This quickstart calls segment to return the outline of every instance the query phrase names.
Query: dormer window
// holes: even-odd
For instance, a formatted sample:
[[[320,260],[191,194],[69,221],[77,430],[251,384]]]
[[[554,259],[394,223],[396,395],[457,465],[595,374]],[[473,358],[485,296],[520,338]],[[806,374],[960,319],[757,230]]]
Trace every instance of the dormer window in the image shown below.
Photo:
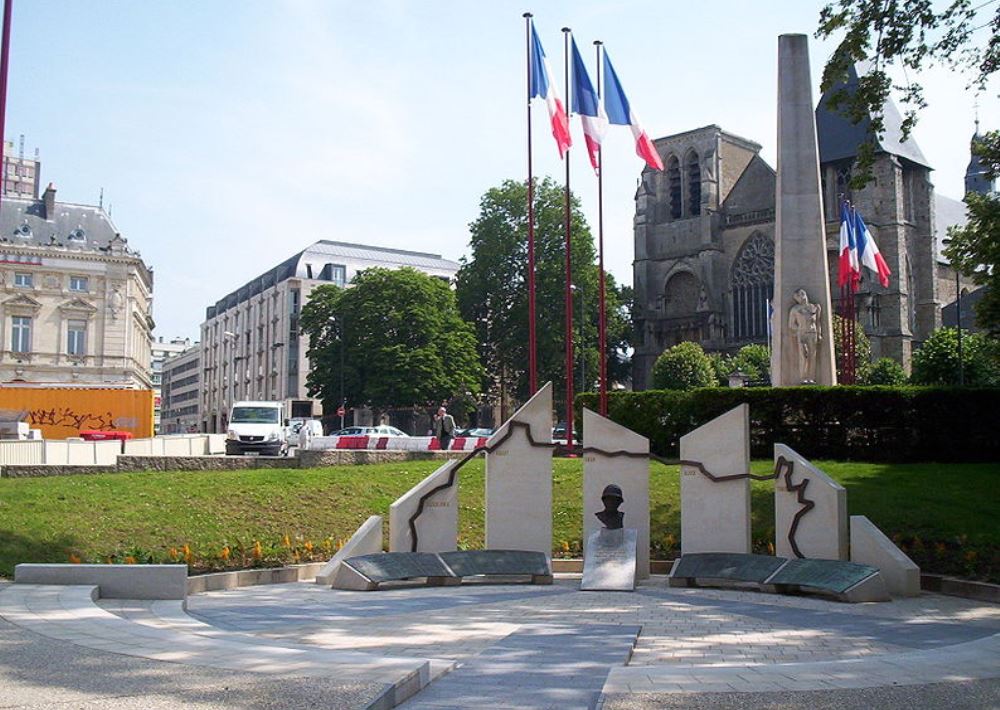
[[[33,237],[32,231],[30,227],[26,221],[14,230],[14,235],[19,238],[25,239],[29,239]]]
[[[68,236],[68,240],[75,242],[82,242],[86,241],[86,235],[84,230],[80,226],[78,228],[72,231]]]

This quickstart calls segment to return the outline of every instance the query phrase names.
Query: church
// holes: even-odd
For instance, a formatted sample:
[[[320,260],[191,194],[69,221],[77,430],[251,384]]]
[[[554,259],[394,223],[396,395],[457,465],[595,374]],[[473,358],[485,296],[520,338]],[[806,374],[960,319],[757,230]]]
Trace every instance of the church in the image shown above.
[[[633,357],[633,389],[651,388],[651,368],[662,351],[682,341],[696,341],[708,352],[734,352],[746,344],[768,343],[768,313],[774,278],[775,170],[760,157],[761,145],[712,125],[654,140],[665,167],[664,172],[644,169],[637,192],[634,231],[635,350]],[[892,272],[888,288],[866,271],[855,300],[856,317],[871,341],[873,358],[890,357],[909,369],[912,353],[941,323],[941,306],[954,300],[955,275],[939,252],[947,227],[964,221],[964,204],[934,192],[929,164],[912,136],[901,141],[902,116],[891,102],[884,109],[885,132],[877,144],[872,181],[861,190],[851,190],[850,181],[858,147],[867,139],[868,121],[854,125],[828,106],[830,91],[823,95],[815,108],[830,277],[835,312],[839,312],[837,278],[840,202],[848,198],[863,216]],[[853,70],[846,88],[858,81]]]

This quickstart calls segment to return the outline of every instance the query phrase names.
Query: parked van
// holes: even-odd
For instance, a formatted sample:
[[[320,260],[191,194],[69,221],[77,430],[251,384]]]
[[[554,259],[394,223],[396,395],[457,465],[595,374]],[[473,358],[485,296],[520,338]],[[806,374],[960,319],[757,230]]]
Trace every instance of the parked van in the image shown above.
[[[226,451],[227,455],[253,454],[275,456],[284,455],[287,450],[282,423],[283,403],[268,401],[239,401],[234,403],[231,411],[227,430]]]

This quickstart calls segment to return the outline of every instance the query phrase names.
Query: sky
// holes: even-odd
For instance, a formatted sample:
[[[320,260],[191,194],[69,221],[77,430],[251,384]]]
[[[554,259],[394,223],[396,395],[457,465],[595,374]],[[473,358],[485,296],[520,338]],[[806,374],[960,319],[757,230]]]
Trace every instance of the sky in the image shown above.
[[[117,227],[154,270],[155,337],[197,337],[207,306],[320,238],[436,253],[455,260],[468,255],[468,224],[476,218],[482,193],[505,180],[526,178],[525,60],[523,11],[531,11],[551,64],[562,75],[562,27],[569,25],[589,62],[593,40],[603,40],[631,103],[654,138],[713,124],[761,144],[763,158],[775,165],[777,35],[784,33],[814,34],[823,2],[808,0],[704,0],[700,2],[553,0],[535,2],[444,0],[172,0],[14,0],[6,139],[25,134],[26,154],[40,149],[43,184],[54,182],[59,200],[97,205],[100,191]],[[960,75],[932,69],[919,77],[929,102],[914,135],[932,167],[937,191],[960,199],[973,128],[975,98]],[[633,196],[642,167],[627,127],[613,127],[604,143],[606,267],[623,283],[631,283]],[[596,181],[587,161],[579,120],[573,118],[572,184],[592,225],[597,223]],[[533,104],[535,175],[561,177],[564,171],[549,132],[544,104]],[[983,130],[1000,127],[996,81],[978,101]],[[835,45],[812,38],[809,43],[816,101],[822,65]]]

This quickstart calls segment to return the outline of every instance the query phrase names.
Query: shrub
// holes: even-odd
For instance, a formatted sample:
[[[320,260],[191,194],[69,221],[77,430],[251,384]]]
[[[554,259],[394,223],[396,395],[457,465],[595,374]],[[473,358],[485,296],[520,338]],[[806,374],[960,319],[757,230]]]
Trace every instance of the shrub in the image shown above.
[[[682,390],[713,386],[716,382],[716,376],[712,363],[699,344],[692,342],[682,342],[663,352],[657,359],[652,369],[653,383],[657,389]]]
[[[957,385],[959,376],[958,331],[954,328],[943,328],[934,332],[913,355],[911,380],[914,384],[931,385]],[[962,357],[964,384],[968,386],[991,386],[1000,385],[1000,360],[998,342],[980,334],[963,331],[962,338],[963,351]]]
[[[652,450],[662,456],[677,457],[681,436],[744,402],[750,405],[751,449],[753,457],[772,458],[774,443],[784,443],[808,457],[841,460],[912,462],[947,461],[955,462],[1000,461],[1000,438],[996,433],[996,411],[1000,409],[1000,388],[867,387],[853,386],[824,387],[802,386],[775,388],[709,388],[686,391],[674,390],[612,393],[609,399],[609,416],[613,420],[649,438]],[[577,405],[597,409],[597,396],[589,394],[578,397]]]
[[[739,370],[748,375],[752,381],[770,383],[770,361],[771,355],[769,350],[765,345],[751,344],[742,347],[731,361],[732,370]]]
[[[883,357],[878,360],[867,369],[861,384],[870,385],[900,386],[906,384],[907,377],[901,365],[891,358]]]

